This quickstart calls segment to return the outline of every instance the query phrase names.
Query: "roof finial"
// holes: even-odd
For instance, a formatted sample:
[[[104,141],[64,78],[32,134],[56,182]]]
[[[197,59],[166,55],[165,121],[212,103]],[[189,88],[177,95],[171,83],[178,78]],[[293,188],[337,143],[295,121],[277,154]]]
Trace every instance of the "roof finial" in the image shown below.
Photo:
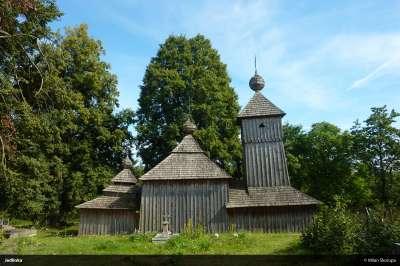
[[[256,56],[255,54],[254,60],[255,74],[256,76],[257,74],[257,65]]]
[[[250,88],[255,91],[258,92],[258,91],[262,90],[265,85],[265,81],[264,80],[261,76],[257,74],[257,65],[256,56],[255,54],[254,61],[255,73],[253,77],[250,79],[249,84]]]
[[[191,134],[197,129],[196,125],[192,122],[191,118],[189,117],[183,125],[183,132],[187,135]]]
[[[132,161],[129,159],[128,152],[127,152],[126,156],[123,160],[122,162],[123,166],[124,169],[128,169],[132,167],[133,165]]]

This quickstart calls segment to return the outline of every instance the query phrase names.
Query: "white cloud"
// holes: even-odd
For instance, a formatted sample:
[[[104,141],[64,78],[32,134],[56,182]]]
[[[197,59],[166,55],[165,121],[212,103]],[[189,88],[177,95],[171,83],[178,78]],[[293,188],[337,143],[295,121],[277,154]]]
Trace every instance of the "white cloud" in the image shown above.
[[[287,63],[282,62],[278,62],[274,77],[281,80],[280,89],[282,89],[285,97],[289,99],[294,103],[299,103],[304,104],[313,109],[322,110],[334,110],[339,107],[345,108],[354,107],[355,96],[346,93],[348,85],[340,83],[354,77],[356,79],[352,84],[351,88],[356,88],[367,86],[370,81],[391,74],[395,77],[400,77],[400,34],[350,34],[334,36],[323,42],[317,44],[313,51],[306,58],[298,59],[292,58],[292,61]],[[361,78],[355,77],[356,73],[363,71],[369,71]],[[343,76],[337,76],[339,72]]]
[[[331,56],[334,56],[350,65],[361,66],[359,65],[370,66],[374,66],[399,55],[400,53],[400,33],[384,34],[366,34],[353,34],[341,35],[333,37],[326,46],[326,48],[335,53]]]
[[[220,53],[223,61],[227,64],[230,75],[240,79],[248,79],[253,70],[253,59],[255,54],[258,55],[260,66],[263,65],[262,54],[267,54],[264,44],[269,43],[271,49],[276,41],[279,37],[279,32],[275,31],[272,25],[272,17],[277,7],[274,1],[209,1],[200,7],[195,13],[189,14],[185,14],[180,22],[182,30],[191,34],[195,34],[200,33],[211,39],[213,45]]]
[[[361,79],[354,81],[351,87],[353,89],[363,87],[367,85],[370,81],[382,76],[385,75],[385,72],[392,67],[396,67],[400,62],[400,58],[399,56],[393,58],[386,61],[382,64],[380,65]]]
[[[339,107],[346,108],[352,105],[352,92],[346,89],[350,87],[356,88],[365,86],[371,81],[390,73],[397,75],[394,71],[399,66],[399,60],[395,60],[400,53],[400,34],[394,33],[342,33],[322,34],[316,24],[327,16],[331,18],[337,17],[337,10],[331,10],[329,14],[317,13],[284,21],[284,24],[279,23],[279,17],[282,12],[281,2],[271,1],[206,1],[195,6],[183,3],[172,9],[165,8],[164,12],[155,11],[154,21],[146,25],[139,24],[135,17],[131,17],[118,12],[108,11],[112,20],[131,34],[151,39],[156,42],[162,42],[165,37],[172,33],[194,35],[198,33],[204,34],[221,54],[222,61],[227,64],[229,73],[235,84],[244,84],[245,88],[237,88],[240,95],[247,97],[248,92],[247,81],[253,73],[253,56],[257,54],[258,69],[268,83],[277,88],[266,87],[265,93],[273,93],[294,105],[304,105],[313,110],[333,111]],[[301,47],[297,47],[296,43],[302,43]]]
[[[336,36],[326,44],[324,48],[326,52],[332,54],[333,62],[340,64],[348,68],[353,68],[354,72],[362,72],[367,73],[360,77],[356,77],[349,87],[353,89],[359,88],[367,86],[372,81],[392,73],[400,77],[400,71],[398,71],[400,66],[400,34],[396,33],[391,34],[357,34]]]

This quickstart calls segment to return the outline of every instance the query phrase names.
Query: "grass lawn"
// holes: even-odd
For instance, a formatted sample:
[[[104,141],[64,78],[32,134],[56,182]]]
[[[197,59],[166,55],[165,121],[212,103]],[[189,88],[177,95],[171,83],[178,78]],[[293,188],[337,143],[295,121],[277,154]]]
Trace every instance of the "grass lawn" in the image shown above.
[[[307,251],[300,247],[300,234],[292,233],[271,234],[259,233],[239,233],[237,237],[230,233],[225,233],[221,234],[217,237],[211,234],[203,234],[195,236],[181,235],[173,238],[164,244],[157,244],[150,242],[154,234],[138,234],[114,236],[66,236],[71,230],[61,230],[50,229],[46,230],[39,230],[37,236],[11,239],[0,239],[0,254],[69,254],[130,254],[291,254],[295,255],[300,254],[307,254]]]

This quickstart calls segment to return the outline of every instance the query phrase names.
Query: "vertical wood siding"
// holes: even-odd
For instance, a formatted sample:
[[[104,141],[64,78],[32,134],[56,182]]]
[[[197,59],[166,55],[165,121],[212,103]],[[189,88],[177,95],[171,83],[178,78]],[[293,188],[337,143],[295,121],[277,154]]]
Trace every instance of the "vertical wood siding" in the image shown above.
[[[281,186],[285,186],[290,185],[289,177],[286,158],[283,143],[281,142],[266,142],[264,143],[249,143],[244,145],[244,154],[247,186],[252,187]]]
[[[80,209],[80,220],[79,235],[92,235],[115,234],[126,234],[134,232],[134,230],[138,228],[138,216],[134,210],[118,210],[96,209]]]
[[[285,186],[290,184],[285,153],[282,140],[283,136],[281,117],[268,117],[266,118],[251,118],[242,120],[241,130],[242,140],[244,151],[245,170],[247,183],[248,186],[258,187],[273,186]],[[259,127],[262,123],[265,127]]]
[[[242,132],[241,136],[244,143],[255,143],[259,142],[280,141],[283,139],[283,133],[281,121],[281,117],[268,117],[266,118],[250,118],[242,120]],[[259,127],[262,123],[265,127]]]
[[[200,180],[196,181],[188,180],[180,180],[176,181],[150,181],[144,182],[143,186],[140,213],[140,230],[143,232],[161,232],[163,217],[165,214],[170,215],[170,230],[175,233],[181,232],[187,222],[191,219],[194,227],[198,224],[202,224],[207,232],[220,232],[226,230],[228,217],[225,205],[228,199],[228,186],[226,181],[216,180]]]
[[[302,231],[313,222],[313,217],[316,210],[315,206],[293,206],[289,207],[265,207],[239,208],[229,209],[228,213],[229,217],[229,225],[235,225],[237,230],[268,232],[300,232]]]

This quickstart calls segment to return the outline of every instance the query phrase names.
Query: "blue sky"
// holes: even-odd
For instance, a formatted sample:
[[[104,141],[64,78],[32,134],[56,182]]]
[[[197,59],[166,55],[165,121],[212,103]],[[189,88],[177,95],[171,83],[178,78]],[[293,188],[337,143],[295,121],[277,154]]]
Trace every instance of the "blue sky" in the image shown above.
[[[147,65],[165,39],[171,34],[183,34],[190,38],[199,33],[209,38],[228,68],[228,72],[242,108],[254,93],[248,88],[248,81],[254,72],[253,61],[257,53],[258,73],[262,75],[267,83],[262,93],[287,113],[285,121],[296,124],[302,124],[307,130],[314,122],[327,121],[333,123],[344,129],[349,129],[357,118],[364,121],[370,113],[370,107],[386,105],[400,112],[400,1],[356,1],[291,1],[139,1],[117,0],[113,1],[99,0],[59,0],[58,5],[65,15],[57,22],[53,23],[54,29],[86,23],[93,38],[100,39],[107,53],[103,59],[112,65],[112,72],[118,76],[121,108],[137,109],[140,85]]]

